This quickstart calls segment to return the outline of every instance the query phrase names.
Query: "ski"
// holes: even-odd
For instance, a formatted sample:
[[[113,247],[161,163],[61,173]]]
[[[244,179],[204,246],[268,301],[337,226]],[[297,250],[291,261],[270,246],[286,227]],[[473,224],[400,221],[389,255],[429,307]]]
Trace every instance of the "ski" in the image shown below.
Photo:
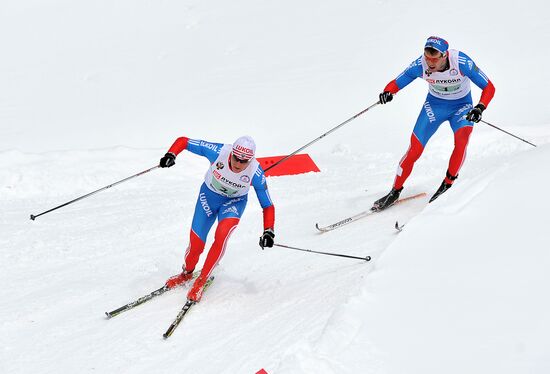
[[[358,220],[367,216],[384,211],[382,210],[376,210],[372,208],[362,212],[350,217],[344,219],[335,223],[322,227],[321,228],[317,222],[314,226],[322,233],[326,232],[331,231],[345,225]],[[397,200],[392,206],[408,201],[426,196],[426,193],[420,193]]]
[[[134,308],[159,296],[166,292],[182,286],[189,282],[190,280],[183,283],[177,287],[170,288],[166,284],[162,287],[123,306],[114,310],[109,312],[105,312],[108,319],[109,319],[129,310]],[[199,272],[195,272],[193,275],[193,280],[198,276]]]
[[[164,339],[166,339],[171,336],[174,331],[179,325],[192,306],[196,304],[196,302],[188,299],[185,304],[167,330],[163,335]],[[212,275],[205,284],[203,292],[210,286],[214,279]]]
[[[171,336],[174,331],[180,323],[181,321],[190,309],[195,303],[195,302],[191,300],[187,300],[181,311],[178,314],[175,319],[164,334],[163,335],[164,339],[166,339]]]
[[[121,307],[109,312],[104,312],[109,319],[118,315],[133,308],[146,302],[156,297],[161,295],[167,291],[171,289],[166,286],[164,286],[144,296]]]

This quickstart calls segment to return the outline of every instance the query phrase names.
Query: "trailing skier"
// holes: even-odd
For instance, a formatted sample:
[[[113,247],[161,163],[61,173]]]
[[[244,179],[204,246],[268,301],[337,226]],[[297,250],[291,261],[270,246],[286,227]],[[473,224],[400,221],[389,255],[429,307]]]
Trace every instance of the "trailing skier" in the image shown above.
[[[424,54],[410,64],[408,68],[395,79],[388,83],[379,97],[381,105],[390,102],[395,94],[417,78],[421,78],[429,83],[429,92],[420,113],[412,133],[409,148],[399,163],[397,172],[392,189],[387,195],[374,202],[373,208],[380,210],[387,208],[397,201],[405,183],[413,168],[414,164],[420,157],[428,141],[444,121],[449,121],[454,134],[454,149],[451,155],[445,178],[439,188],[429,201],[431,202],[451,187],[456,178],[465,159],[467,146],[474,124],[481,120],[483,111],[487,108],[495,92],[495,88],[489,79],[477,66],[472,59],[463,52],[449,48],[448,42],[441,38],[433,36],[427,39],[424,48]],[[481,97],[477,105],[473,108],[470,86],[470,80],[482,90]]]

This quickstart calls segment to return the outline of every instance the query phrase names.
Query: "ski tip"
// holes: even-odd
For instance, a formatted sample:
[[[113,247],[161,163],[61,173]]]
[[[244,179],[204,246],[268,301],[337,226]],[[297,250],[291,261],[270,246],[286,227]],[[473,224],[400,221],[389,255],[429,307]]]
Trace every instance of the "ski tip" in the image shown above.
[[[367,261],[367,262],[371,260],[371,256],[366,256],[365,260]]]
[[[316,223],[315,226],[317,230],[321,233],[324,233],[328,231],[326,228],[324,228],[320,227],[318,223]]]
[[[398,221],[396,221],[395,225],[395,229],[399,232],[401,232],[403,229],[404,225],[399,225]]]

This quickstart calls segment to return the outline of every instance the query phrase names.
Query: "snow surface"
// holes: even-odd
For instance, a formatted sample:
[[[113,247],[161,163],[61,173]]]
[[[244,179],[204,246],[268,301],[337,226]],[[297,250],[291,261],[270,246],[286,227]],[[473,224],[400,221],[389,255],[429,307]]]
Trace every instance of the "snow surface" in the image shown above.
[[[550,181],[550,117],[544,85],[550,77],[546,44],[550,36],[547,1],[527,1],[505,5],[488,2],[349,1],[129,1],[3,0],[0,4],[0,32],[3,36],[0,95],[0,373],[255,373],[263,367],[268,373],[550,373],[550,258],[545,218],[550,204],[543,194]],[[433,204],[425,204],[443,178],[452,146],[451,131],[446,123],[433,138],[406,185],[403,196],[427,191],[428,198],[407,203],[325,234],[316,233],[314,223],[329,224],[369,208],[372,201],[388,191],[428,87],[421,81],[414,82],[385,107],[377,107],[307,149],[322,172],[268,179],[277,210],[276,241],[286,245],[374,258],[370,263],[276,248],[261,251],[256,243],[261,232],[261,210],[254,196],[215,274],[217,280],[168,341],[161,337],[183,304],[186,292],[181,288],[108,321],[103,314],[157,288],[180,269],[197,193],[208,161],[183,153],[175,168],[156,170],[31,221],[28,217],[154,166],[178,135],[229,143],[244,133],[256,138],[260,156],[288,154],[375,102],[380,89],[421,53],[423,40],[431,34],[441,35],[474,58],[495,84],[497,93],[484,118],[539,145],[537,149],[481,124],[475,127],[465,164],[456,185]],[[406,227],[399,235],[393,227],[396,219]]]

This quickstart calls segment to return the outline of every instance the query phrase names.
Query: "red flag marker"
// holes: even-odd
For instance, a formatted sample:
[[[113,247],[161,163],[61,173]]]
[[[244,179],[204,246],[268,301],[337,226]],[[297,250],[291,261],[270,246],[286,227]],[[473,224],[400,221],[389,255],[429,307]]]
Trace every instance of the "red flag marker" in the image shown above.
[[[320,170],[308,154],[297,154],[269,170],[264,174],[267,176],[274,176],[293,175],[311,172],[319,172]],[[257,159],[261,166],[265,170],[286,156],[274,156],[270,157],[262,157]]]

